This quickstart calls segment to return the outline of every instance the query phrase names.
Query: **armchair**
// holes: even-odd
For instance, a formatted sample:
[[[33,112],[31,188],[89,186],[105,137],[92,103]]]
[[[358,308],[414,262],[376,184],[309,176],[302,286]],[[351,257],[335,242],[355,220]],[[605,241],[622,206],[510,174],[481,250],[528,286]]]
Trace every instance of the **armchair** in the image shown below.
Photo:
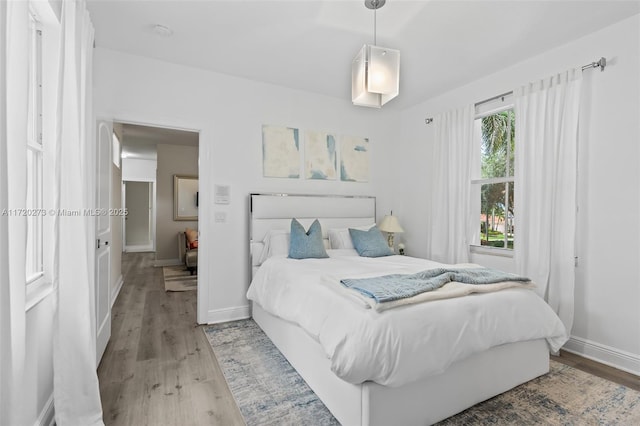
[[[189,242],[187,236],[187,232],[178,232],[179,255],[180,259],[186,265],[187,271],[188,269],[192,276],[197,270],[198,259],[198,255],[197,240],[195,240],[195,248],[194,244]]]

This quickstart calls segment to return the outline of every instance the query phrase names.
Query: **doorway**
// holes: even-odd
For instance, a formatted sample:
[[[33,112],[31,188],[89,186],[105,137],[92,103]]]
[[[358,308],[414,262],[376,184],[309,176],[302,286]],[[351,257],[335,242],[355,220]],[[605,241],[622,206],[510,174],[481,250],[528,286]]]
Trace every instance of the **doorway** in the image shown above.
[[[184,232],[185,226],[198,230],[198,214],[191,223],[175,221],[173,215],[173,175],[198,175],[199,153],[199,132],[127,123],[122,121],[98,119],[96,141],[96,195],[101,211],[123,211],[120,215],[99,215],[97,219],[96,236],[97,240],[95,301],[96,305],[96,354],[99,361],[109,341],[111,328],[111,309],[122,289],[128,286],[123,279],[122,254],[129,245],[130,251],[148,251],[141,254],[156,267],[172,266],[177,267],[183,266],[189,281],[191,297],[197,300],[198,310],[202,303],[198,286],[199,278],[197,274],[191,275],[179,254],[179,235]],[[127,239],[127,209],[133,207],[132,225]],[[162,280],[164,268],[157,268]],[[127,188],[130,196],[127,203]]]
[[[177,267],[185,265],[184,253],[181,249],[179,235],[189,229],[198,231],[198,213],[188,221],[174,216],[174,177],[179,176],[198,176],[199,156],[199,132],[164,127],[121,122],[115,122],[114,127],[121,133],[122,147],[122,163],[123,207],[127,209],[127,215],[123,224],[123,247],[127,252],[146,251],[155,252],[154,267]]]
[[[125,244],[125,252],[155,252],[155,191],[153,182],[139,181],[123,181],[123,206],[127,212],[123,229],[124,235],[123,240]]]

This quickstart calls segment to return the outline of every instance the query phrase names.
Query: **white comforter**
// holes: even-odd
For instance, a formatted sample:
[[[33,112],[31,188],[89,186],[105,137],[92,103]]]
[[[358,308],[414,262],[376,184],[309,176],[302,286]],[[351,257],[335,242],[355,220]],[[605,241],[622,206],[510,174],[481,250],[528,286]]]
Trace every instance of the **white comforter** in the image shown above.
[[[517,288],[409,305],[380,312],[372,309],[327,284],[327,277],[341,278],[382,275],[392,273],[412,273],[431,268],[453,266],[405,256],[391,256],[373,259],[353,256],[350,251],[329,250],[330,258],[297,260],[280,257],[269,258],[258,270],[246,295],[269,313],[299,325],[321,345],[331,362],[332,371],[346,381],[356,384],[369,380],[388,386],[399,386],[443,372],[452,363],[494,346],[519,341],[546,338],[552,351],[557,351],[567,340],[567,334],[561,320],[533,290]]]

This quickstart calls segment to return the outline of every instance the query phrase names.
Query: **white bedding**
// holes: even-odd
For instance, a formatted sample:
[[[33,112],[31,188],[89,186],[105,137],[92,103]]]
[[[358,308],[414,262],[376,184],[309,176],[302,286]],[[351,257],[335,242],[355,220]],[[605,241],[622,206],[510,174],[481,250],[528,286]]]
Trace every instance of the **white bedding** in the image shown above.
[[[327,285],[328,277],[341,278],[382,275],[392,273],[412,273],[431,268],[453,266],[405,256],[391,256],[379,258],[364,258],[354,255],[354,250],[327,250],[331,258],[295,260],[282,257],[271,257],[259,267],[246,296],[270,313],[300,326],[321,345],[331,362],[332,371],[346,381],[356,384],[369,380],[388,386],[396,387],[443,372],[452,363],[494,346],[517,341],[546,338],[552,351],[557,351],[567,340],[566,332],[559,318],[537,294],[529,289],[517,288],[403,306],[380,312],[370,308],[360,300]]]

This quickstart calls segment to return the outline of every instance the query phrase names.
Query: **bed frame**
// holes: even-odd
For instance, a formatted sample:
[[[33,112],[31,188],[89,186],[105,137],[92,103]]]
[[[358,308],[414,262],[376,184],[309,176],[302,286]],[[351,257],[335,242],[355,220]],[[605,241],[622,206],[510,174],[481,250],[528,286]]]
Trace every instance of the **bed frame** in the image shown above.
[[[270,314],[255,302],[252,307],[252,317],[342,425],[423,425],[437,422],[549,371],[548,347],[544,339],[502,345],[454,363],[444,373],[400,387],[393,388],[370,382],[354,385],[339,378],[330,370],[330,362],[319,344],[298,326]],[[320,220],[324,232],[330,228],[366,225],[375,222],[375,197],[322,196],[278,194],[251,194],[250,245],[252,272],[258,268],[264,235],[270,230],[289,229],[291,218],[295,217],[307,227],[316,218]]]

